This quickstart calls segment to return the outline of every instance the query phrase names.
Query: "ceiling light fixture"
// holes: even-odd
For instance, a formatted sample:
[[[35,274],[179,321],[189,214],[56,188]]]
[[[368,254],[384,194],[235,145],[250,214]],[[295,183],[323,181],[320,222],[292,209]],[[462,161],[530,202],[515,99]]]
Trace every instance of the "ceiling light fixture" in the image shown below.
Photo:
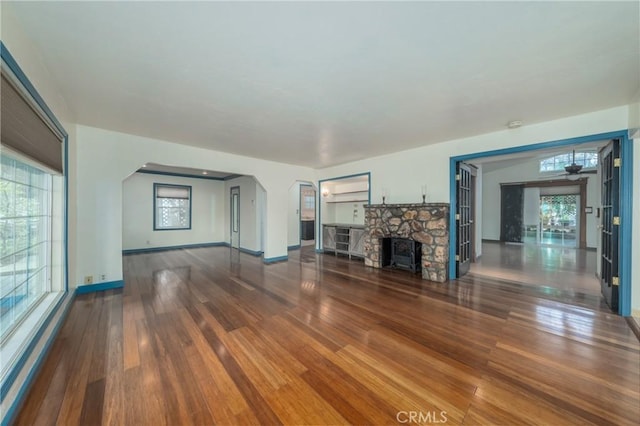
[[[510,129],[513,129],[521,127],[523,123],[521,120],[512,120],[507,123],[507,127]]]

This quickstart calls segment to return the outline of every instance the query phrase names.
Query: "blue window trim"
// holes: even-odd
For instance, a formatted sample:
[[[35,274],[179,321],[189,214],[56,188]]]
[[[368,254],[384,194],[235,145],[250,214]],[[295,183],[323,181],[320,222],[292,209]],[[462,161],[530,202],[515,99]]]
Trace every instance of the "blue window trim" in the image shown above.
[[[153,231],[177,231],[192,230],[192,207],[193,203],[192,196],[192,186],[188,185],[174,184],[170,184],[160,183],[154,182],[153,187]],[[157,187],[188,188],[189,194],[189,223],[187,227],[182,227],[160,228],[157,225],[156,209],[157,195]]]
[[[30,341],[26,342],[25,349],[16,363],[7,373],[5,381],[0,385],[1,393],[0,401],[4,401],[6,394],[15,383],[16,379],[24,368],[35,347],[40,340],[53,319],[60,309],[65,305],[65,310],[49,336],[43,348],[29,372],[26,379],[22,384],[14,400],[2,417],[2,424],[10,424],[13,419],[29,388],[59,331],[65,319],[72,304],[72,300],[68,301],[69,291],[68,231],[69,227],[69,164],[68,160],[69,138],[68,134],[16,61],[2,41],[0,39],[0,58],[11,71],[62,136],[63,140],[63,204],[64,208],[63,217],[63,287],[62,296],[34,334]]]
[[[337,177],[322,179],[318,181],[317,199],[318,207],[318,216],[316,226],[316,252],[322,252],[322,216],[322,204],[321,200],[322,188],[322,183],[339,180],[347,179],[355,177],[367,176],[368,180],[368,199],[367,204],[371,204],[371,189],[372,185],[371,176],[371,171]]]
[[[629,137],[629,131],[626,129],[616,131],[539,143],[462,155],[450,157],[450,209],[449,226],[450,230],[449,269],[449,279],[457,278],[456,274],[455,255],[457,236],[455,214],[457,209],[456,194],[456,166],[458,162],[501,155],[526,152],[548,148],[561,147],[591,142],[619,139],[621,144],[621,160],[620,189],[621,201],[620,216],[621,220],[620,231],[620,261],[619,272],[620,280],[619,303],[619,314],[628,317],[631,313],[631,264],[633,257],[632,252],[633,246],[631,242],[632,232],[633,184],[633,142]]]

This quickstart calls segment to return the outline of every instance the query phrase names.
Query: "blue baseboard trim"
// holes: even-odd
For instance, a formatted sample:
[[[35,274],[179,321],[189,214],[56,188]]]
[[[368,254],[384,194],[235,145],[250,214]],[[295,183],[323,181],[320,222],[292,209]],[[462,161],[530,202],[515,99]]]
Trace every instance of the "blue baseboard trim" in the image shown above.
[[[41,352],[18,392],[14,401],[4,414],[1,424],[2,426],[11,425],[27,394],[36,376],[39,372],[44,360],[47,356],[51,346],[66,319],[70,309],[73,304],[74,294],[67,292],[57,303],[27,347],[13,368],[9,373],[0,390],[0,400],[4,401],[5,397],[15,381],[35,347],[42,337],[44,332],[64,302],[68,300],[67,305],[62,313],[58,322],[54,327]]]
[[[254,256],[258,257],[262,256],[263,252],[261,251],[256,251],[240,247],[239,250],[240,252]]]
[[[84,294],[93,292],[110,290],[111,289],[124,288],[124,280],[118,280],[114,281],[93,284],[87,285],[78,285],[76,288],[76,295]]]
[[[299,244],[295,245],[289,246],[287,248],[288,251],[296,250],[301,248],[301,245]]]
[[[269,264],[279,262],[286,261],[288,260],[288,256],[285,255],[285,256],[274,257],[270,258],[264,258],[263,261],[265,264]]]
[[[315,249],[315,252],[319,254],[325,253],[324,252],[324,250],[322,249]]]
[[[229,246],[229,244],[224,242],[215,242],[211,243],[205,243],[195,244],[181,245],[171,246],[155,247],[147,248],[133,249],[123,250],[121,254],[125,255],[145,253],[164,251],[183,249],[199,248],[210,247],[225,246]]]

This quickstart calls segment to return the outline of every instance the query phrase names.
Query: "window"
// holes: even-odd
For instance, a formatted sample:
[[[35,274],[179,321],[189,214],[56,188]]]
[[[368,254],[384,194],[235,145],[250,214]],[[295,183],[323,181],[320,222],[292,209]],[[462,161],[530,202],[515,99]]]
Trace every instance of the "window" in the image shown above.
[[[569,153],[554,156],[540,161],[540,172],[563,171],[565,166],[571,165],[574,161],[574,154]],[[595,168],[598,164],[598,154],[595,152],[575,152],[575,163],[584,167],[585,168]]]
[[[29,313],[31,308],[47,293],[51,291],[51,273],[52,175],[35,166],[19,160],[4,151],[1,155],[0,190],[0,329],[2,338],[6,337],[21,320]]]
[[[191,186],[164,184],[154,183],[154,230],[178,230],[191,229]]]
[[[306,209],[314,209],[315,207],[315,197],[312,195],[305,195],[304,198],[304,203],[303,208]]]

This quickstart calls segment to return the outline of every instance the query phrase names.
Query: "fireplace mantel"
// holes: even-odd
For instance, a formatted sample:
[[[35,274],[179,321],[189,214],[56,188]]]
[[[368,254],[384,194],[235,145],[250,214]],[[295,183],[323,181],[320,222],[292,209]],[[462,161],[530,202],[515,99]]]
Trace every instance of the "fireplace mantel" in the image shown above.
[[[418,204],[377,204],[364,206],[365,212],[365,265],[380,269],[382,265],[381,253],[382,249],[382,238],[393,237],[411,239],[422,243],[422,278],[428,280],[439,282],[445,282],[448,278],[449,246],[449,203],[423,203]]]

